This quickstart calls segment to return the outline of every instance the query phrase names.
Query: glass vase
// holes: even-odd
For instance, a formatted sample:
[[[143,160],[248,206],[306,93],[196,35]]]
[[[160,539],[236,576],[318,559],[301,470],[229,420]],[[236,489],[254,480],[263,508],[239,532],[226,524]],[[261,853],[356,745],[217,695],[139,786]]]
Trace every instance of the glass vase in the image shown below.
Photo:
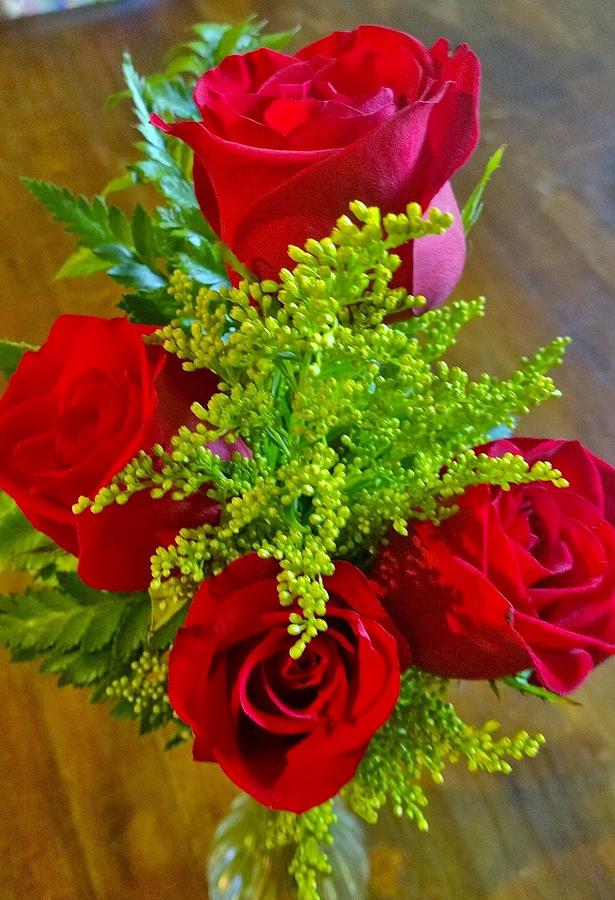
[[[266,849],[266,837],[271,816],[276,813],[243,794],[235,798],[229,811],[215,831],[207,867],[207,877],[210,900],[297,900],[298,895],[295,880],[287,871],[293,855],[293,847]],[[334,802],[335,821],[331,828],[333,843],[326,848],[331,868],[331,874],[318,876],[317,887],[321,900],[362,900],[366,897],[369,872],[368,854],[362,824],[337,797]]]

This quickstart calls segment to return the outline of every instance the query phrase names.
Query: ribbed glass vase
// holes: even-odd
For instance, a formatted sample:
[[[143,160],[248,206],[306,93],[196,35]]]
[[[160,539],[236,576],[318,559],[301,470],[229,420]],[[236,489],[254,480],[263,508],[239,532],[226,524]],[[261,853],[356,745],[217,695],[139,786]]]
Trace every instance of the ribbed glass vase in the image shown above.
[[[293,854],[293,847],[266,849],[266,838],[270,817],[276,814],[243,793],[235,799],[228,813],[216,829],[207,866],[208,885],[210,900],[297,900],[298,894],[295,880],[287,870]],[[337,819],[330,830],[334,842],[326,849],[332,869],[330,874],[319,878],[318,889],[321,900],[363,900],[366,896],[369,868],[368,857],[363,826],[338,797],[333,803]]]

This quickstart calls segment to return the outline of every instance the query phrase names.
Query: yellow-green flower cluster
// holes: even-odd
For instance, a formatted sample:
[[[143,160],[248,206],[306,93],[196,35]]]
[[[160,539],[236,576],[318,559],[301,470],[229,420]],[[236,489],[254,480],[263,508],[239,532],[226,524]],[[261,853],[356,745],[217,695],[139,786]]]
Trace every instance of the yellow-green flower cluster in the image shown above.
[[[332,871],[326,847],[334,841],[330,830],[336,820],[333,801],[331,800],[300,815],[287,812],[275,812],[268,823],[268,831],[265,841],[267,850],[284,847],[291,847],[294,851],[288,870],[296,882],[298,900],[320,900],[318,885],[319,876],[326,875]]]
[[[191,731],[179,719],[170,706],[167,694],[167,679],[168,669],[165,655],[145,651],[141,656],[130,664],[131,673],[116,679],[106,688],[106,695],[108,699],[117,701],[113,714],[119,717],[125,716],[139,720],[139,733],[144,733],[163,727],[172,722],[176,725],[176,733],[172,740],[173,745],[191,737]]]
[[[429,827],[423,811],[428,799],[419,783],[423,770],[427,771],[435,783],[443,783],[442,772],[446,765],[464,759],[469,770],[510,774],[511,768],[509,761],[535,756],[544,742],[542,734],[531,736],[524,730],[511,737],[496,737],[495,733],[500,727],[498,722],[491,720],[480,726],[473,726],[462,720],[446,697],[447,681],[410,668],[403,676],[400,697],[392,716],[372,740],[355,776],[343,792],[352,809],[370,823],[377,822],[379,809],[389,801],[396,816],[405,815],[414,820],[420,830],[426,831]]]
[[[282,269],[278,281],[242,281],[238,288],[196,290],[182,272],[171,278],[171,293],[181,309],[177,319],[157,333],[166,350],[178,355],[188,371],[206,367],[219,375],[219,391],[204,408],[196,402],[192,409],[201,422],[193,431],[182,427],[169,448],[154,447],[151,456],[141,452],[92,502],[82,497],[76,509],[100,510],[111,502],[125,502],[136,490],[149,489],[155,498],[170,492],[177,500],[209,484],[209,495],[221,504],[220,524],[181,531],[173,546],[159,549],[152,562],[154,584],[179,575],[185,588],[220,570],[233,559],[252,550],[280,561],[279,591],[282,605],[297,601],[302,613],[292,613],[288,631],[297,638],[291,654],[299,657],[309,640],[325,629],[327,593],[323,583],[338,557],[364,562],[391,526],[404,534],[409,518],[438,520],[454,511],[452,500],[469,486],[483,482],[501,485],[547,479],[563,485],[560,473],[541,463],[529,468],[519,456],[493,458],[473,452],[497,426],[511,425],[514,418],[557,392],[547,370],[561,360],[566,340],[558,340],[521,363],[519,370],[503,381],[484,374],[476,380],[440,359],[466,321],[483,314],[483,300],[458,301],[417,316],[425,300],[390,284],[401,260],[394,250],[409,240],[440,233],[450,225],[451,216],[432,210],[425,216],[415,203],[403,214],[382,216],[378,209],[356,202],[350,205],[355,218],[340,217],[330,237],[288,250],[295,269]],[[215,438],[234,442],[240,436],[250,448],[252,459],[219,460],[206,446]]]

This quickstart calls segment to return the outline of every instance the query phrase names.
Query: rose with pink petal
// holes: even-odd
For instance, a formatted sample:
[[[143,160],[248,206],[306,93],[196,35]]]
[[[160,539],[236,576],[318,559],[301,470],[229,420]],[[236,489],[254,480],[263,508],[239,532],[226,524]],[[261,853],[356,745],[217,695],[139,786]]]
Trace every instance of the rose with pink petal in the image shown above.
[[[324,238],[353,199],[378,206],[385,212],[402,212],[414,200],[424,209],[435,206],[454,215],[454,225],[442,235],[423,238],[401,248],[402,263],[394,282],[428,298],[427,309],[443,302],[458,282],[465,259],[465,241],[460,214],[449,179],[466,161],[478,142],[479,61],[465,44],[453,51],[442,37],[429,49],[412,36],[387,28],[367,24],[349,32],[336,32],[291,56],[264,48],[227,58],[200,78],[193,95],[202,120],[166,123],[154,116],[157,125],[188,143],[194,151],[194,188],[205,218],[226,245],[259,279],[276,278],[279,270],[288,264],[288,244],[303,245],[307,238]]]

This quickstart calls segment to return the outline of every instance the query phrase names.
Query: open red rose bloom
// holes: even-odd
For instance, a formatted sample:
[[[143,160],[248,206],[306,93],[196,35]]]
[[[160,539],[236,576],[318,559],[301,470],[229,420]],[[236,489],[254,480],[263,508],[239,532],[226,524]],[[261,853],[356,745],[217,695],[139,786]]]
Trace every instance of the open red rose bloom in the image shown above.
[[[493,679],[532,668],[538,681],[553,692],[567,693],[579,686],[596,664],[615,654],[615,470],[575,442],[519,439],[495,442],[484,449],[490,454],[520,453],[530,462],[549,460],[562,471],[570,483],[567,489],[539,483],[512,487],[509,491],[487,486],[472,488],[461,498],[459,511],[437,527],[425,522],[413,526],[409,537],[393,535],[370,573],[384,588],[383,604],[408,640],[416,665],[444,677]]]
[[[235,783],[265,805],[301,813],[334,795],[353,775],[372,736],[391,714],[399,693],[400,669],[409,664],[407,645],[380,604],[373,587],[359,570],[347,562],[338,562],[335,574],[326,580],[330,596],[328,632],[310,643],[298,661],[288,655],[293,642],[287,631],[288,613],[280,607],[276,582],[279,565],[251,555],[232,563],[221,575],[206,582],[194,598],[185,625],[180,629],[171,655],[169,671],[169,698],[180,717],[192,727],[195,735],[194,755],[197,760],[215,760]],[[310,778],[308,773],[318,770],[318,778]]]
[[[363,26],[352,32],[337,32],[306,47],[293,56],[266,49],[228,58],[201,78],[193,95],[203,121],[166,124],[154,116],[155,123],[189,144],[195,152],[194,171],[195,191],[205,218],[228,247],[259,278],[276,278],[279,270],[288,263],[287,248],[328,234],[340,214],[354,198],[399,213],[411,200],[455,214],[454,225],[442,235],[407,244],[396,279],[435,306],[447,298],[461,274],[465,257],[465,243],[459,210],[448,179],[467,161],[478,140],[479,62],[472,51],[463,45],[450,56],[448,43],[442,38],[429,49],[408,34],[376,26]]]
[[[158,347],[145,345],[143,337],[155,331],[154,327],[131,324],[124,318],[105,320],[87,316],[62,316],[56,321],[44,346],[39,351],[27,353],[0,402],[0,429],[7,439],[0,444],[0,487],[10,494],[33,524],[63,548],[79,557],[79,574],[87,584],[100,589],[127,591],[145,589],[151,580],[150,559],[157,547],[171,542],[181,527],[192,527],[217,518],[220,510],[202,491],[179,503],[168,497],[156,502],[146,492],[135,495],[123,506],[112,505],[98,514],[73,515],[72,508],[80,496],[94,494],[138,452],[157,443],[166,444],[180,426],[197,422],[189,407],[195,399],[205,402],[216,392],[217,378],[212,372],[185,373],[178,360]],[[210,449],[227,458],[236,449],[247,452],[243,444],[235,448],[219,440]]]

